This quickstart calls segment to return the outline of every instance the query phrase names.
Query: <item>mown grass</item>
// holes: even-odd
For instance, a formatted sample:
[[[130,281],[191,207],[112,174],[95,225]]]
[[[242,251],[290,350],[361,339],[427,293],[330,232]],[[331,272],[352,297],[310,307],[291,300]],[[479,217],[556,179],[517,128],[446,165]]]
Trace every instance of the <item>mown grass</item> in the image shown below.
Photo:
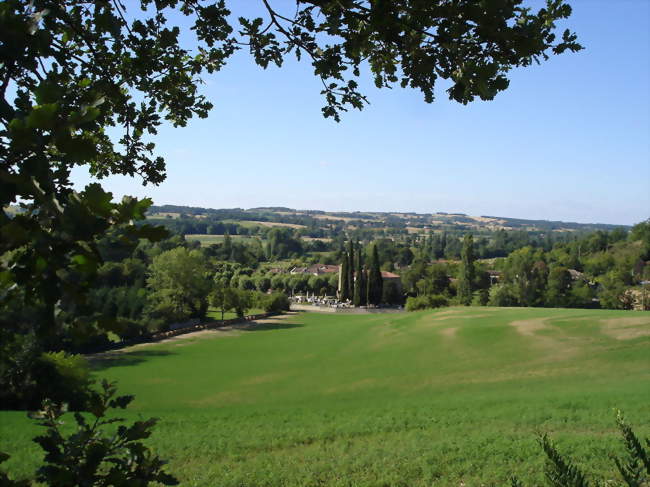
[[[170,462],[170,469],[188,486],[370,485],[413,486],[504,485],[513,472],[530,485],[541,485],[543,459],[535,437],[540,432],[550,432],[562,450],[575,456],[587,472],[613,479],[614,469],[608,453],[620,449],[612,408],[621,408],[640,434],[650,435],[650,313],[585,310],[454,308],[408,314],[374,315],[301,314],[252,331],[229,332],[137,349],[98,369],[97,376],[119,381],[121,392],[137,394],[127,418],[158,416],[162,419],[149,443]],[[20,412],[0,413],[1,450],[17,452],[7,465],[13,473],[28,474],[37,461],[38,451],[28,440],[37,431]]]

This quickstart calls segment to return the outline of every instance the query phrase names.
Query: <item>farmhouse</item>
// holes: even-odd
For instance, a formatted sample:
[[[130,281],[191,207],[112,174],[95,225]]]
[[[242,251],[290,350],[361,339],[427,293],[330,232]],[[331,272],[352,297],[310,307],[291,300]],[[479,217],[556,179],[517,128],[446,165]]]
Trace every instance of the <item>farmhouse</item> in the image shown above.
[[[490,285],[494,285],[498,283],[499,279],[501,279],[502,275],[502,272],[494,270],[488,270],[487,272],[489,276],[490,281]]]
[[[389,280],[400,280],[400,276],[391,272],[385,271],[381,271],[381,274],[382,278],[384,281]]]

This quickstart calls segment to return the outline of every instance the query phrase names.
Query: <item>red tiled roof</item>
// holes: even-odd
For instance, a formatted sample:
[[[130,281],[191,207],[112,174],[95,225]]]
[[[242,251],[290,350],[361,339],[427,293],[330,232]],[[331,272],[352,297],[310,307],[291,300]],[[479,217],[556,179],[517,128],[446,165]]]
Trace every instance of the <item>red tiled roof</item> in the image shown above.
[[[386,271],[381,271],[381,274],[382,278],[387,279],[401,278],[400,277],[400,276],[396,274]]]

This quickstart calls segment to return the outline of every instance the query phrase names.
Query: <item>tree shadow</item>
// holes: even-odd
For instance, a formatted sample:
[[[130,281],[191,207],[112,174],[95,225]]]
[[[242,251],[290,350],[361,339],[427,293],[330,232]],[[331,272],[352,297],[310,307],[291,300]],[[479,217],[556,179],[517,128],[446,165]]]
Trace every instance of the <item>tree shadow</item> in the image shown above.
[[[115,367],[125,367],[137,365],[152,358],[162,356],[174,355],[175,352],[164,350],[137,350],[125,352],[117,350],[102,353],[87,357],[90,367],[94,371],[99,371]]]
[[[240,330],[245,332],[264,331],[270,331],[284,329],[300,328],[306,326],[301,323],[287,323],[279,321],[275,323],[258,323],[252,322],[244,326],[237,328]]]

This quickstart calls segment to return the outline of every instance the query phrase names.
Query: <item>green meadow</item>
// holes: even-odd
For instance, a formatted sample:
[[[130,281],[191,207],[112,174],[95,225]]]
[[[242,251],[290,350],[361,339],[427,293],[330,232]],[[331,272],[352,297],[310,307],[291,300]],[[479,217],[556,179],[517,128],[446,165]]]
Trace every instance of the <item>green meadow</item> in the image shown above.
[[[224,242],[224,235],[193,234],[189,234],[184,237],[188,242],[195,241],[199,241],[201,246],[207,246]],[[234,235],[230,237],[232,240],[245,241],[249,240],[253,237],[237,235]]]
[[[536,441],[538,433],[549,432],[562,451],[575,457],[587,473],[609,479],[616,477],[609,453],[622,451],[615,425],[614,407],[622,409],[638,434],[650,436],[650,313],[591,310],[503,308],[450,308],[409,314],[359,315],[302,313],[273,320],[247,330],[213,331],[154,345],[141,346],[94,363],[97,376],[118,381],[122,393],[136,394],[136,399],[124,416],[130,419],[153,416],[161,418],[149,443],[162,457],[170,460],[169,469],[187,486],[456,486],[505,485],[514,473],[528,485],[542,484],[544,458]],[[27,476],[38,462],[39,450],[29,440],[39,431],[22,412],[1,412],[0,417],[0,449],[14,455],[5,465],[12,474]]]

